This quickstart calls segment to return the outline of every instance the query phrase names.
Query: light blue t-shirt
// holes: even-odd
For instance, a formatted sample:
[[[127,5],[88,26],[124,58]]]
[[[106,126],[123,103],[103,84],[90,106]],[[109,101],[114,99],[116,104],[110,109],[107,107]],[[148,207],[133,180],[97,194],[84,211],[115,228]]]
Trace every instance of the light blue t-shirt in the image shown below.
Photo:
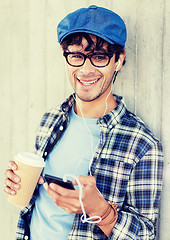
[[[92,147],[94,152],[99,142],[100,130],[96,123],[97,123],[97,119],[83,118],[75,114],[73,106],[70,114],[69,123],[67,128],[60,140],[47,158],[44,173],[63,178],[64,174],[70,173],[77,176],[80,175],[88,175],[89,164],[91,160],[92,156]],[[72,224],[74,219],[75,214],[70,214],[58,207],[49,196],[45,190],[43,186],[40,186],[40,192],[38,197],[36,200],[31,220],[30,230],[31,234],[31,240],[35,240],[39,239],[44,240],[53,240],[55,239],[66,240],[71,229]],[[93,144],[91,144],[91,137],[88,129],[90,130],[91,134],[92,134]],[[85,126],[84,119],[88,127]]]

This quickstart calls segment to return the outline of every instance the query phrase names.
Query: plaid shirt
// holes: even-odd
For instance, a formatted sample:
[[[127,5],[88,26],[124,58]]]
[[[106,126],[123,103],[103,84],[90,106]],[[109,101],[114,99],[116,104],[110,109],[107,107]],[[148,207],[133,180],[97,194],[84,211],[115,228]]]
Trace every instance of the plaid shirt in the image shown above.
[[[106,200],[117,204],[118,215],[118,219],[109,237],[104,234],[99,227],[94,224],[82,223],[80,219],[81,215],[79,214],[76,215],[68,238],[69,240],[86,239],[101,239],[134,240],[139,239],[146,240],[155,239],[156,231],[156,222],[158,215],[160,197],[162,186],[163,160],[162,151],[162,146],[140,119],[126,109],[125,105],[121,97],[114,95],[118,105],[112,112],[98,119],[97,123],[100,127],[101,132],[100,137],[100,142],[97,150],[95,154],[91,168],[92,175],[95,176],[98,188]],[[36,140],[36,152],[46,159],[48,155],[52,150],[66,128],[68,122],[69,112],[74,101],[71,95],[59,108],[52,109],[43,116]],[[21,211],[20,218],[18,223],[17,240],[25,239],[29,239],[29,226],[34,205],[35,200],[38,193],[38,184],[29,205]]]

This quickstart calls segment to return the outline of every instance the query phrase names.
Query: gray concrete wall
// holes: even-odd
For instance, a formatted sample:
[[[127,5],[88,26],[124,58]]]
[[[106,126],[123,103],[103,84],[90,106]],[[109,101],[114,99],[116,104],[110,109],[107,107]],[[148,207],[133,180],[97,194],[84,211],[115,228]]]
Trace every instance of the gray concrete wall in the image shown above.
[[[4,173],[8,163],[18,151],[32,151],[34,147],[34,141],[37,127],[40,121],[42,114],[48,109],[61,102],[72,91],[65,71],[64,61],[58,44],[56,38],[56,25],[66,14],[80,7],[86,7],[92,4],[97,4],[111,9],[121,15],[125,21],[128,31],[128,38],[126,47],[127,57],[126,65],[122,69],[118,77],[114,87],[114,91],[119,94],[124,96],[127,103],[127,107],[142,118],[155,134],[163,143],[165,155],[165,168],[163,192],[160,211],[158,240],[170,240],[168,228],[170,221],[170,206],[169,202],[170,194],[170,129],[169,125],[170,119],[170,69],[169,65],[170,59],[170,30],[169,26],[170,18],[170,0],[118,0],[44,0],[1,0],[0,3],[0,146],[1,158],[0,181],[0,231],[3,240],[14,240],[16,225],[19,209],[11,205],[7,201],[7,196],[3,191]]]

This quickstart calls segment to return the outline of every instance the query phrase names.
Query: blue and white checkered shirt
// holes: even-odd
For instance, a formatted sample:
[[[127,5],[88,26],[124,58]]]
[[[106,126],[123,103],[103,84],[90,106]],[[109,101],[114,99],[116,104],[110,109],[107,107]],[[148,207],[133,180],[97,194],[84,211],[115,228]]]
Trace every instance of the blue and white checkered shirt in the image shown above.
[[[96,224],[82,223],[80,219],[81,215],[76,214],[68,239],[71,240],[91,239],[138,240],[136,239],[148,240],[155,239],[156,231],[156,221],[158,216],[160,195],[162,188],[163,162],[162,146],[140,119],[127,110],[121,97],[114,95],[118,105],[115,109],[108,114],[98,119],[97,123],[100,127],[101,132],[100,137],[100,142],[94,157],[91,167],[91,174],[95,176],[98,188],[106,200],[117,204],[118,215],[118,219],[109,237],[106,236]],[[74,101],[73,96],[70,96],[59,108],[55,108],[46,113],[43,117],[38,132],[36,140],[36,152],[46,159],[48,155],[52,150],[66,128],[68,122],[69,112]],[[20,218],[18,223],[17,240],[29,239],[29,226],[34,205],[38,191],[38,185],[29,205],[21,211]]]

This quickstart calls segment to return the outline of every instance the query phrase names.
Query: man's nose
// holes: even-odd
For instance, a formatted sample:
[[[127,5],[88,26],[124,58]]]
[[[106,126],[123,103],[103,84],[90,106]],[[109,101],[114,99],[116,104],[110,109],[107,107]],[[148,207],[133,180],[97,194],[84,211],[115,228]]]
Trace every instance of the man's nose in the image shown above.
[[[89,58],[86,58],[85,63],[84,62],[83,66],[80,67],[80,71],[85,75],[89,75],[87,74],[91,73],[95,72],[95,68],[92,64]]]

